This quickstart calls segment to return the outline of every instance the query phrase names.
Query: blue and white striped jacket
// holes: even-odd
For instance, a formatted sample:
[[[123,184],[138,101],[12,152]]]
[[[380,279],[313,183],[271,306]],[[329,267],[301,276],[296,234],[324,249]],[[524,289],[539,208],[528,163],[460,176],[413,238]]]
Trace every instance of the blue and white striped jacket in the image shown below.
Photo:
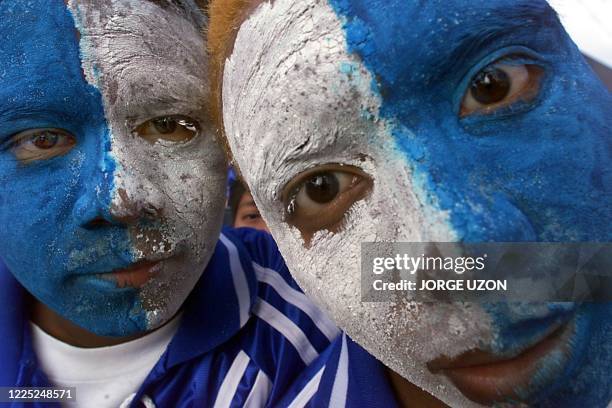
[[[358,407],[394,407],[395,401],[380,363],[338,330],[334,324],[303,294],[291,277],[273,241],[268,234],[249,229],[224,229],[208,266],[184,306],[180,327],[166,350],[135,395],[131,406],[182,407]],[[0,386],[51,386],[37,363],[31,342],[24,302],[24,290],[0,262]]]

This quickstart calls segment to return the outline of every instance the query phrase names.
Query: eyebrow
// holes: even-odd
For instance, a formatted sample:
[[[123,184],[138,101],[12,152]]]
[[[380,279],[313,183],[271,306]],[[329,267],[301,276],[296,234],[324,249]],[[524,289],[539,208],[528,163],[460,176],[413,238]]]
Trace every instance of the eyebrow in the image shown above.
[[[240,204],[238,207],[239,208],[250,206],[256,207],[255,201],[251,200]]]
[[[81,111],[72,108],[79,104],[66,105],[65,100],[62,104],[62,99],[53,98],[48,100],[41,99],[25,101],[15,104],[6,104],[0,107],[0,148],[17,132],[30,128],[41,127],[64,127],[70,124],[79,123],[83,123],[85,115]],[[10,96],[5,96],[0,90],[0,100],[10,100]],[[82,105],[88,103],[81,100]]]
[[[487,16],[477,20],[465,22],[464,34],[454,41],[458,44],[449,55],[443,55],[437,60],[432,62],[432,66],[439,67],[436,71],[442,74],[455,71],[465,66],[466,62],[478,55],[482,50],[492,48],[501,38],[521,36],[532,37],[534,32],[546,28],[559,28],[561,25],[556,13],[546,1],[535,1],[527,2],[523,1],[515,4],[506,4],[491,8],[487,13],[482,14]]]

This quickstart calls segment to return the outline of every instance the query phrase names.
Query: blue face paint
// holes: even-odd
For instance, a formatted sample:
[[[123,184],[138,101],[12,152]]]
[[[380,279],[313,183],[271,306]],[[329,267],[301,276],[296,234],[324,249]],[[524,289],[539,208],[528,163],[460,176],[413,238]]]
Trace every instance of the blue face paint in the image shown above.
[[[208,132],[205,101],[208,96],[205,47],[201,32],[205,19],[195,3],[188,1],[165,6],[152,2],[143,2],[136,17],[131,1],[113,0],[103,3],[82,0],[50,5],[42,1],[0,3],[3,60],[0,64],[0,234],[3,244],[0,257],[28,291],[62,316],[99,335],[126,336],[156,328],[176,314],[201,275],[213,251],[221,226],[225,172],[223,153]],[[54,152],[37,146],[25,130],[59,128],[63,139],[73,141],[63,153],[36,160],[22,160],[29,155]],[[159,130],[159,123],[176,124],[175,131],[169,133]],[[35,141],[45,147],[49,142],[48,135]]]
[[[431,1],[415,4],[402,1],[328,0],[343,21],[348,49],[360,57],[375,79],[372,88],[382,99],[381,116],[396,125],[393,135],[413,173],[413,185],[419,186],[422,200],[448,213],[451,225],[459,240],[476,242],[489,241],[547,241],[562,242],[585,241],[610,242],[612,213],[612,97],[594,75],[545,2],[487,1]],[[568,357],[562,364],[552,358],[542,364],[529,387],[516,393],[541,406],[606,406],[612,397],[610,387],[612,375],[611,330],[612,306],[591,304],[572,307],[574,330],[569,346]],[[542,71],[537,96],[491,112],[460,117],[460,106],[472,78],[485,67],[503,62],[536,66]],[[525,345],[558,319],[567,318],[568,309],[549,304],[548,322],[529,316],[528,310],[515,320],[516,311],[506,305],[490,305],[485,308],[492,318],[495,341],[490,350],[502,355]]]
[[[113,187],[114,160],[110,155],[110,130],[105,118],[101,93],[86,81],[81,65],[78,34],[72,17],[63,2],[31,1],[0,2],[1,37],[0,82],[0,215],[1,257],[11,271],[30,293],[64,317],[95,333],[106,335],[123,335],[146,329],[145,317],[135,288],[117,289],[114,283],[102,281],[92,275],[127,267],[135,259],[126,227],[113,220],[109,213]],[[17,161],[8,142],[13,134],[31,128],[60,128],[72,134],[76,140],[75,146],[66,155],[25,164]],[[99,229],[94,221],[98,217],[112,224]]]

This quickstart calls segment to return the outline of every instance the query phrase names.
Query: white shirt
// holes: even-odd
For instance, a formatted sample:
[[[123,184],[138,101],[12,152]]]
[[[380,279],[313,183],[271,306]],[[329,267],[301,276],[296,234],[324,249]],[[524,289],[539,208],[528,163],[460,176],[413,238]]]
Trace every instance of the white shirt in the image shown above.
[[[179,315],[163,327],[135,340],[113,346],[94,348],[82,348],[73,346],[60,341],[46,333],[36,325],[31,323],[34,350],[41,366],[51,382],[58,387],[76,387],[76,401],[69,407],[118,407],[135,393],[164,352],[178,328],[180,317]]]

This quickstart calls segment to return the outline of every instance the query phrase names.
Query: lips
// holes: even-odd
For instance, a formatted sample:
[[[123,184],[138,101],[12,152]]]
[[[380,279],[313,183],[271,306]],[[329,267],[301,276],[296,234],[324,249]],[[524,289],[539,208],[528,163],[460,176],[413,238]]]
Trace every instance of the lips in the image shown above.
[[[427,364],[430,372],[443,374],[468,398],[478,403],[485,405],[511,400],[517,401],[521,399],[517,393],[528,389],[532,380],[547,357],[563,356],[561,358],[567,360],[567,349],[574,325],[569,322],[552,328],[545,337],[513,357],[502,357],[480,350],[471,350],[452,359],[441,357]]]
[[[143,286],[152,278],[159,269],[160,262],[140,261],[127,268],[114,270],[113,272],[97,275],[102,279],[114,281],[119,289],[127,287],[139,288]]]

